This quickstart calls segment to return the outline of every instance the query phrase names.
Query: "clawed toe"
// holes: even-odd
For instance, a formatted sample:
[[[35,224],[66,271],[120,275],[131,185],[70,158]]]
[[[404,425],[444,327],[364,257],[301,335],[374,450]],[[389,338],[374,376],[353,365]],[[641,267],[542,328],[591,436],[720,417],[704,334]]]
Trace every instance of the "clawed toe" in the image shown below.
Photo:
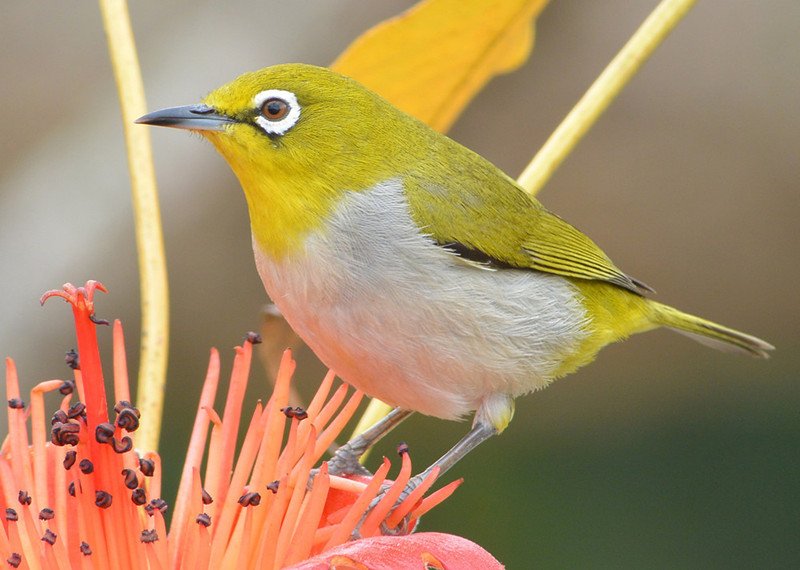
[[[403,464],[397,478],[393,483],[383,486],[381,491],[371,502],[365,514],[353,533],[353,537],[370,536],[377,534],[390,535],[404,535],[413,532],[416,527],[419,517],[415,512],[415,508],[419,506],[423,496],[435,481],[438,475],[438,469],[428,470],[414,477],[410,477],[411,471],[411,463],[407,453],[407,446],[401,444],[400,453],[403,458]]]
[[[338,449],[328,463],[330,474],[339,476],[358,475],[371,475],[370,471],[360,464],[359,460],[364,451],[353,450],[349,443]]]

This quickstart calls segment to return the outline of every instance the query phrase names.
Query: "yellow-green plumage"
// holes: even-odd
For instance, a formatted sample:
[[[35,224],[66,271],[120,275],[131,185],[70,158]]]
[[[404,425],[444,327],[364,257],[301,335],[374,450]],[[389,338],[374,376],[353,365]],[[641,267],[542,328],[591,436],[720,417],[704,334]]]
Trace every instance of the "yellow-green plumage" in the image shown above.
[[[252,95],[270,85],[291,87],[298,96],[305,117],[281,138],[266,142],[264,135],[248,123],[234,125],[228,133],[206,133],[235,170],[247,195],[254,237],[263,249],[279,259],[302,247],[304,235],[320,228],[345,191],[360,191],[395,176],[404,180],[410,213],[423,232],[441,244],[456,242],[513,267],[531,269],[572,278],[583,296],[582,302],[591,317],[590,334],[576,353],[564,360],[558,371],[559,377],[591,361],[602,346],[663,325],[723,341],[762,357],[767,343],[681,313],[679,317],[640,295],[650,288],[622,273],[588,237],[549,211],[488,161],[402,112],[348,78],[311,66],[287,65],[247,74],[210,94],[204,102],[224,114],[245,120],[252,111]]]
[[[544,207],[488,161],[404,113],[350,79],[321,68],[291,63],[250,73],[211,93],[200,108],[177,108],[178,116],[152,114],[144,122],[199,129],[216,147],[237,174],[247,198],[257,264],[266,288],[294,327],[327,364],[367,392],[395,404],[442,417],[456,417],[477,408],[477,422],[500,432],[512,415],[512,397],[539,388],[591,361],[603,346],[662,325],[713,344],[764,357],[772,347],[761,340],[681,312],[646,298],[649,287],[623,273],[591,239]],[[261,99],[285,93],[295,117],[278,132],[269,130],[271,123]]]

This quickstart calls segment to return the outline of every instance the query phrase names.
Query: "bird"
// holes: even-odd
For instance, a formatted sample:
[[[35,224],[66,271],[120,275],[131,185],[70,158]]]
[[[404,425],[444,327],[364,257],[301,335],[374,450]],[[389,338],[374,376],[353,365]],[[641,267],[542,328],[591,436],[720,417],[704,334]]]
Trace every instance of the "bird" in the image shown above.
[[[354,80],[325,68],[302,64],[281,64],[244,74],[207,95],[199,104],[157,110],[138,119],[138,123],[192,130],[204,136],[227,161],[242,186],[248,207],[255,262],[267,293],[295,331],[327,366],[352,386],[395,407],[389,415],[348,446],[346,464],[413,412],[453,421],[475,413],[471,430],[430,468],[448,469],[484,440],[504,431],[513,417],[515,398],[539,389],[593,361],[603,347],[638,333],[665,326],[715,348],[766,358],[774,346],[760,339],[654,301],[651,287],[621,271],[589,237],[546,208],[491,162],[404,112]]]

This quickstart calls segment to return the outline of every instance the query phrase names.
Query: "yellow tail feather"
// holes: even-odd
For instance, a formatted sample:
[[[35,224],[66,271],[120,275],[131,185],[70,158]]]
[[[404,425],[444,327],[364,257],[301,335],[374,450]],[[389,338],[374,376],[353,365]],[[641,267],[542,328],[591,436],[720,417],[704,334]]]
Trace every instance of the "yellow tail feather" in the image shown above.
[[[769,358],[768,351],[775,350],[772,345],[756,337],[683,312],[663,304],[651,300],[649,304],[653,311],[653,321],[657,324],[674,330],[712,348],[729,352],[738,352],[761,358]]]

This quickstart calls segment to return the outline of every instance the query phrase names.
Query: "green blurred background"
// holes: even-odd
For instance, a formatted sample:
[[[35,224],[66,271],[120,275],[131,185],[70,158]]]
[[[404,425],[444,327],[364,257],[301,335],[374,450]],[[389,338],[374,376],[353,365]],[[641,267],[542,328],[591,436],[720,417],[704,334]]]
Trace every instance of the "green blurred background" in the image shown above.
[[[718,353],[667,332],[650,333],[605,350],[595,364],[544,391],[518,401],[516,418],[506,433],[471,455],[445,479],[466,478],[457,494],[423,521],[423,529],[457,533],[479,542],[511,568],[780,568],[800,565],[800,381],[799,253],[800,183],[800,4],[792,0],[761,3],[744,0],[700,1],[540,194],[546,205],[591,235],[623,269],[657,288],[661,300],[764,337],[779,348],[767,362]],[[132,369],[138,349],[138,286],[126,165],[116,96],[98,11],[94,3],[5,3],[0,21],[0,100],[4,114],[0,142],[0,261],[4,290],[0,300],[0,355],[14,355],[25,383],[66,376],[62,352],[74,345],[68,312],[56,304],[38,308],[39,293],[67,281],[102,280],[112,293],[98,302],[99,316],[124,320]],[[162,454],[169,488],[174,490],[210,347],[221,347],[226,368],[245,331],[257,328],[265,295],[253,266],[244,200],[233,176],[211,147],[190,136],[166,130],[153,132],[170,270],[172,341]],[[132,14],[151,109],[189,103],[243,71],[289,60],[326,65],[361,31],[409,6],[410,2],[148,1],[135,1]],[[493,81],[464,114],[450,134],[515,176],[657,2],[554,0],[540,18],[533,57],[521,70]],[[408,441],[418,468],[434,459],[469,427],[418,416],[396,431],[379,449],[388,455],[399,440]],[[308,395],[325,370],[306,350],[299,354],[299,389]],[[256,366],[247,405],[267,392],[264,372]]]

